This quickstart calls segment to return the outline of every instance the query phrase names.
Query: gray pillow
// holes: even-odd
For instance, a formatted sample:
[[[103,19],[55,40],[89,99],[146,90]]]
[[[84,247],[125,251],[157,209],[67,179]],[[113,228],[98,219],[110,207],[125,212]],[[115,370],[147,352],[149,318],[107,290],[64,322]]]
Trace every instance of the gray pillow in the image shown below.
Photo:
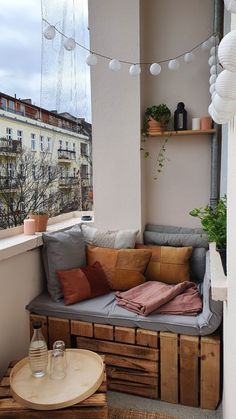
[[[42,234],[43,244],[43,260],[47,281],[47,288],[52,300],[58,302],[63,296],[62,289],[56,273],[57,270],[66,270],[74,268],[78,268],[86,265],[86,254],[84,238],[80,228],[73,228],[63,231]]]
[[[144,231],[144,244],[152,244],[168,246],[184,246],[203,247],[207,250],[209,245],[207,237],[205,234],[200,234],[172,233],[162,233],[151,231]]]
[[[94,227],[89,226],[85,224],[81,224],[81,227],[86,243],[94,246],[112,248],[118,249],[127,248],[131,248],[131,249],[135,247],[135,242],[138,230],[100,230]]]

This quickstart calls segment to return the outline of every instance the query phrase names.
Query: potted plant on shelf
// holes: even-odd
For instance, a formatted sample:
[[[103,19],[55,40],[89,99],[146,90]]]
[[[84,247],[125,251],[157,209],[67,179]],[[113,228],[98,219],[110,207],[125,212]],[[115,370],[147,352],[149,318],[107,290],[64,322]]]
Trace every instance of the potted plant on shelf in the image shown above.
[[[171,113],[170,109],[164,104],[157,105],[159,106],[154,105],[150,107],[146,108],[146,110],[144,116],[144,131],[147,135],[151,133],[160,132],[166,130],[169,122],[170,121]]]
[[[43,211],[36,211],[30,213],[29,216],[30,219],[34,219],[35,221],[35,231],[38,232],[45,232],[47,228],[48,220],[49,217],[47,213]]]
[[[226,274],[226,255],[227,233],[227,199],[225,195],[224,197],[219,200],[215,208],[211,208],[208,204],[205,208],[196,208],[192,210],[189,214],[194,217],[198,217],[201,222],[203,230],[207,234],[209,242],[215,242],[217,251],[219,252],[221,257],[222,263],[225,272]]]

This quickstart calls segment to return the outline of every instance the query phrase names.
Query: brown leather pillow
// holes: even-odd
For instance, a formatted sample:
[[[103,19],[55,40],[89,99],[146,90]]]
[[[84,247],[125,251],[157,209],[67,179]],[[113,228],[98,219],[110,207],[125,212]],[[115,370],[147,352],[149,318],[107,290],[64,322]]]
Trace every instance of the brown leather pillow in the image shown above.
[[[127,290],[145,282],[144,273],[151,257],[151,251],[144,249],[119,249],[105,248],[88,245],[87,248],[87,259],[88,265],[93,265],[97,261],[100,263],[107,277],[111,289],[116,290]]]
[[[95,262],[92,266],[89,266],[62,271],[57,271],[58,278],[61,284],[63,290],[64,298],[64,303],[67,305],[75,303],[80,301],[109,293],[110,291],[106,276],[99,262]]]
[[[192,247],[181,247],[159,246],[136,244],[136,249],[146,249],[152,252],[152,255],[145,274],[146,279],[152,281],[158,281],[163,282],[169,284],[175,284],[186,281],[190,281],[189,264],[189,259],[192,253]]]

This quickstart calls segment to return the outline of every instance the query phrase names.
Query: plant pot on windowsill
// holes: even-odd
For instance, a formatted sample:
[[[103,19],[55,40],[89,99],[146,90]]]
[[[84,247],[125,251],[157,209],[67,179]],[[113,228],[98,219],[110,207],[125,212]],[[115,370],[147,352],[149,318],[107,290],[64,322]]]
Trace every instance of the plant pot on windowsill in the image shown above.
[[[48,220],[48,214],[42,213],[33,213],[29,215],[30,220],[31,219],[34,219],[35,221],[35,231],[38,232],[45,232],[47,228]]]

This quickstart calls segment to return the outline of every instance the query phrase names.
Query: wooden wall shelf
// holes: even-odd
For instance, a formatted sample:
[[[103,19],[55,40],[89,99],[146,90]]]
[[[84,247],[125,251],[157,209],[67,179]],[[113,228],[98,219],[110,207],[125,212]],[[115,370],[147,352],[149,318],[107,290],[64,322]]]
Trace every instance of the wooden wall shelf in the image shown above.
[[[201,135],[210,135],[215,133],[216,131],[216,129],[210,129],[208,130],[191,130],[175,131],[171,131],[153,132],[148,134],[147,137],[152,137],[175,136],[182,136]]]

